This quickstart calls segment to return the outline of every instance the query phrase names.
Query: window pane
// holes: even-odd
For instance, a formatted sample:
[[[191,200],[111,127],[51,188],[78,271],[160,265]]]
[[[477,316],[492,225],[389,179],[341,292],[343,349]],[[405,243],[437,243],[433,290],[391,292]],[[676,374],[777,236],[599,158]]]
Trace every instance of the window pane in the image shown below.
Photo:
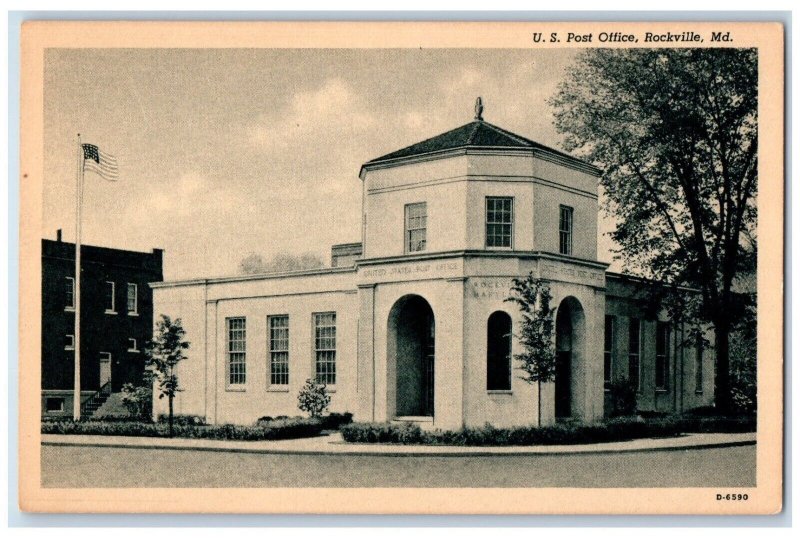
[[[406,229],[405,233],[406,239],[406,252],[413,252],[424,251],[426,247],[427,207],[425,202],[421,203],[409,204],[405,206],[406,216]]]
[[[270,376],[269,383],[272,385],[287,385],[289,381],[289,321],[288,316],[270,316],[269,321]]]
[[[563,205],[559,207],[559,251],[561,254],[572,255],[573,208]]]
[[[605,316],[605,323],[604,348],[604,382],[607,389],[612,380],[613,341],[614,339],[614,320],[613,316]]]
[[[703,342],[702,337],[698,336],[697,341],[696,347],[695,362],[695,392],[703,392]]]
[[[245,384],[246,380],[246,333],[245,318],[227,318],[228,328],[228,384],[233,385]]]
[[[114,311],[115,307],[114,300],[114,287],[115,287],[113,282],[106,282],[105,305],[107,311]]]
[[[641,334],[640,320],[635,318],[629,318],[629,378],[635,386],[637,390],[641,388],[640,363],[640,332]]]
[[[513,208],[513,198],[508,198],[486,197],[486,247],[512,247]]]
[[[65,306],[73,308],[75,307],[75,282],[73,278],[67,276],[66,281],[66,295]]]
[[[315,338],[315,359],[316,377],[318,382],[326,384],[336,384],[336,313],[316,313],[314,316]]]
[[[495,312],[488,318],[487,337],[487,390],[511,390],[511,318],[506,312]]]
[[[658,322],[656,333],[656,351],[655,380],[656,388],[660,390],[666,390],[668,387],[669,373],[669,336],[670,328],[668,323]]]
[[[133,313],[137,312],[138,303],[137,294],[137,284],[128,283],[127,288],[127,311]]]
[[[632,353],[639,354],[640,348],[640,321],[635,318],[631,318],[629,322],[629,352]]]

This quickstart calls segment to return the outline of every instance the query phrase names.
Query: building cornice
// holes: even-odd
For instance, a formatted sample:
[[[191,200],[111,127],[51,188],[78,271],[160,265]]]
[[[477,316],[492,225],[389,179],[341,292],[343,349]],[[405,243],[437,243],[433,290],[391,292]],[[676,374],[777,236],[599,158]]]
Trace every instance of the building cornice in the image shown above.
[[[464,155],[506,155],[529,156],[551,162],[598,177],[602,176],[602,171],[595,166],[576,158],[563,156],[540,148],[528,148],[493,146],[488,147],[463,146],[403,157],[363,164],[358,176],[363,180],[367,171],[389,168],[408,164],[412,164]]]
[[[455,258],[481,258],[485,257],[496,258],[541,259],[552,260],[605,270],[610,264],[603,262],[541,251],[503,250],[457,250],[453,251],[436,252],[361,259],[356,261],[356,267],[380,265],[385,264]]]
[[[287,278],[331,275],[351,273],[355,273],[355,267],[340,267],[335,268],[328,268],[308,270],[291,271],[246,275],[240,275],[194,279],[168,281],[151,283],[151,288],[164,288],[199,285],[207,285],[225,283],[229,283]]]
[[[379,194],[445,184],[464,182],[494,182],[498,181],[520,183],[532,183],[587,197],[594,200],[598,199],[597,193],[594,193],[535,176],[531,175],[506,175],[464,174],[464,175],[441,178],[410,183],[404,183],[387,187],[372,188],[367,190],[367,194]]]

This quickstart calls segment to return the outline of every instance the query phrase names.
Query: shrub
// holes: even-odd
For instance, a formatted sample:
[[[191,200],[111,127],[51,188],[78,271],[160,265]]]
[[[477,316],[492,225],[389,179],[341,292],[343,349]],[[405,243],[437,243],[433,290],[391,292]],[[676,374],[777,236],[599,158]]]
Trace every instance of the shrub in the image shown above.
[[[130,383],[126,383],[122,388],[122,402],[128,411],[131,417],[137,418],[142,420],[149,419],[152,415],[152,406],[153,394],[151,385],[137,385]]]
[[[73,421],[73,416],[69,415],[57,415],[53,416],[42,416],[41,419],[42,422],[54,422]]]
[[[333,412],[323,417],[321,417],[323,430],[337,430],[341,428],[341,426],[352,423],[353,414],[348,412],[342,413]]]
[[[308,413],[313,418],[321,416],[327,409],[330,403],[330,397],[327,391],[326,385],[319,383],[312,379],[307,379],[298,396],[298,406],[300,410]]]
[[[354,423],[342,426],[341,431],[346,442],[473,446],[519,446],[542,445],[582,444],[623,441],[641,438],[678,436],[683,433],[739,433],[755,431],[755,420],[750,417],[670,417],[648,420],[638,417],[619,417],[608,421],[590,424],[564,423],[541,427],[496,428],[490,425],[479,428],[468,428],[452,431],[438,430],[427,432],[412,424],[374,423]]]
[[[173,423],[177,425],[206,425],[205,417],[197,415],[185,414],[181,414],[177,415],[173,415]],[[160,414],[158,417],[158,422],[161,423],[168,424],[169,420],[169,414]]]
[[[754,384],[736,379],[733,382],[731,388],[731,397],[732,409],[734,413],[743,414],[754,414],[756,411],[756,390]]]
[[[283,421],[277,421],[268,426],[252,426],[224,425],[212,426],[174,423],[174,437],[223,440],[276,440],[318,436],[322,429],[320,421],[307,419],[288,419]],[[159,437],[169,437],[169,425],[164,423],[124,422],[106,422],[98,421],[76,422],[42,422],[42,434],[72,434]]]
[[[627,379],[613,380],[608,386],[611,408],[610,413],[612,417],[623,416],[629,416],[635,414],[637,405],[637,391],[635,385]]]
[[[307,418],[299,416],[293,417],[282,416],[274,417],[265,416],[260,418],[256,421],[255,426],[260,427],[273,427],[289,423],[298,422],[321,423],[321,420],[317,418]]]
[[[422,432],[418,425],[409,423],[399,425],[393,424],[388,423],[353,423],[341,426],[341,430],[344,440],[350,442],[379,443],[421,444],[424,440]]]

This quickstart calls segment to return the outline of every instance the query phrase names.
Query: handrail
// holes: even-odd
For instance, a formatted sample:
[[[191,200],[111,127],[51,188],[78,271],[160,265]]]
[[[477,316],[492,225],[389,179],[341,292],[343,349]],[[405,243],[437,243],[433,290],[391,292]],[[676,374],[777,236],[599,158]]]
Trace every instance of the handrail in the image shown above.
[[[81,417],[85,414],[87,409],[89,405],[93,403],[102,396],[108,397],[112,393],[112,389],[111,380],[102,385],[99,390],[90,396],[86,401],[81,404]]]

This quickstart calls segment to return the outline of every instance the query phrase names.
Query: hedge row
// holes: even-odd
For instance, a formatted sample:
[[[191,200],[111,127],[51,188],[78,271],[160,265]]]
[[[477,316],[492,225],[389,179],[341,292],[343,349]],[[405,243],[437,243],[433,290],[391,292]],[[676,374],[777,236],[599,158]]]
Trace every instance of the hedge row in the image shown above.
[[[341,413],[334,412],[318,418],[321,423],[323,430],[337,430],[343,425],[352,423],[353,414],[349,412]],[[261,417],[256,421],[256,425],[267,425],[276,420],[297,419],[301,421],[302,417],[290,417],[283,415],[274,417],[270,416],[265,416]]]
[[[290,439],[318,436],[322,430],[322,425],[319,420],[305,419],[289,419],[285,420],[276,420],[260,426],[219,425],[215,426],[184,424],[175,424],[173,437],[224,440],[244,440],[248,441]],[[75,422],[59,421],[61,422],[42,422],[42,434],[74,434],[154,437],[169,437],[169,425],[162,423],[127,422],[109,422],[97,421]]]
[[[755,418],[709,417],[682,417],[645,420],[638,418],[621,418],[593,424],[556,424],[551,426],[533,427],[496,428],[490,425],[479,428],[466,428],[455,431],[423,431],[415,424],[369,423],[355,423],[343,426],[341,430],[344,440],[349,442],[468,446],[515,446],[540,445],[584,444],[623,441],[641,438],[676,436],[685,433],[738,433],[755,431]]]

